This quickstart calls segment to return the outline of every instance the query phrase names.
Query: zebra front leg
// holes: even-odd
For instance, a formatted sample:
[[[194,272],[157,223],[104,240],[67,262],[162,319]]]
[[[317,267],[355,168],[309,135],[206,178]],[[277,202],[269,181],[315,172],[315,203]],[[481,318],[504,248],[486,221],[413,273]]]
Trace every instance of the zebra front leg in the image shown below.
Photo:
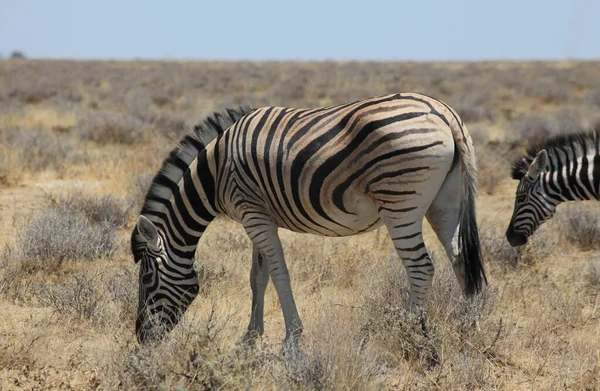
[[[280,240],[277,233],[277,227],[270,224],[252,224],[245,228],[256,249],[261,255],[264,260],[270,276],[278,295],[284,318],[286,333],[284,344],[285,347],[295,349],[297,345],[297,340],[303,330],[302,322],[298,313],[291,287],[289,273],[286,265]]]
[[[250,283],[252,291],[252,303],[250,320],[247,331],[243,338],[243,342],[251,342],[257,337],[263,335],[264,329],[263,317],[264,313],[264,298],[269,279],[269,275],[267,263],[255,246],[253,247],[252,266],[250,276]]]

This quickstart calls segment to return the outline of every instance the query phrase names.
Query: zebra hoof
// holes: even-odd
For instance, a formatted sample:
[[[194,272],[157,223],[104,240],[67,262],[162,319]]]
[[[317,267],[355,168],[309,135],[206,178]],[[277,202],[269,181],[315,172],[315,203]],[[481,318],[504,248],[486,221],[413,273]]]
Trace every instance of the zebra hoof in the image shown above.
[[[257,341],[260,340],[261,336],[259,332],[255,330],[248,330],[242,337],[240,341],[241,344],[245,346],[251,347],[255,346]]]
[[[300,358],[299,339],[300,335],[295,335],[285,339],[282,346],[282,354],[286,359],[293,360]]]

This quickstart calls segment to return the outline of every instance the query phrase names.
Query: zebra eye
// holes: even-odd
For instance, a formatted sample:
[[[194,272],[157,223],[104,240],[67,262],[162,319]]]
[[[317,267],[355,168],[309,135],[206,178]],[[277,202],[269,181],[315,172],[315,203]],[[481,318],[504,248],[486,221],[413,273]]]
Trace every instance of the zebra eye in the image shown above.
[[[527,197],[526,195],[519,195],[517,198],[517,202],[522,203],[524,203],[526,201]]]

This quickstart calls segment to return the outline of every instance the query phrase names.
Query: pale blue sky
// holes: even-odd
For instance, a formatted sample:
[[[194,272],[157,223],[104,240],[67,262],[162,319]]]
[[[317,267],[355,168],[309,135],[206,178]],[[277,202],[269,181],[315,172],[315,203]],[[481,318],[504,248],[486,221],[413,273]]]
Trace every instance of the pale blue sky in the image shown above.
[[[600,0],[484,0],[342,1],[310,0],[292,2],[269,0],[228,1],[224,0],[203,1],[105,0],[0,0],[0,53],[6,57],[15,49],[22,50],[28,57],[43,58],[179,59],[322,60],[448,60],[600,58]]]

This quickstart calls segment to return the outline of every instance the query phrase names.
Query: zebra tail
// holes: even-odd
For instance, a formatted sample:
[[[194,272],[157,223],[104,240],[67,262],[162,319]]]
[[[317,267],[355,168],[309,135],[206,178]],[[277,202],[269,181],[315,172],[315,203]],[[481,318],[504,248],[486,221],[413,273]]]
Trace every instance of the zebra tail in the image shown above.
[[[477,169],[474,151],[470,136],[464,124],[461,125],[457,116],[452,128],[454,137],[458,150],[460,162],[462,169],[462,184],[460,208],[460,221],[458,242],[459,250],[459,262],[464,266],[465,290],[466,296],[472,296],[481,291],[483,284],[487,284],[487,280],[484,268],[480,241],[476,218],[477,174]]]

